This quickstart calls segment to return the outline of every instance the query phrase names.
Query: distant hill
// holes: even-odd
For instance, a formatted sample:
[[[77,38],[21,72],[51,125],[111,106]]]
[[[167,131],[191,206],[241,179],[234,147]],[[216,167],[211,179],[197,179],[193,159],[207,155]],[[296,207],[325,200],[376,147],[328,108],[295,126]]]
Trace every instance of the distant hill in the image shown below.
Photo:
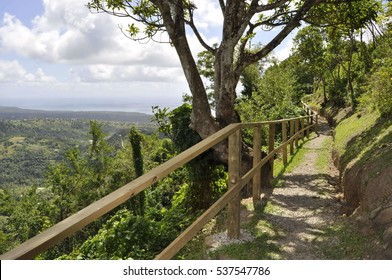
[[[118,112],[96,111],[49,111],[41,110],[23,109],[15,107],[8,107],[0,106],[0,119],[14,120],[33,119],[40,119],[44,118],[55,119],[92,119],[100,121],[116,121],[121,122],[144,123],[150,123],[151,119],[151,115],[135,112]]]

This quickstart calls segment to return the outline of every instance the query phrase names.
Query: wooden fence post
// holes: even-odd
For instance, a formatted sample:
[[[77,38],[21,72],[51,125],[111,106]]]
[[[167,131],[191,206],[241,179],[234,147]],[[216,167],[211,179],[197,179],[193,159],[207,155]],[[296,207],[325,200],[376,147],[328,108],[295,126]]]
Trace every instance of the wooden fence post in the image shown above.
[[[261,130],[261,126],[256,126],[254,127],[253,146],[253,166],[254,168],[261,159]],[[257,172],[253,178],[252,194],[253,200],[253,204],[255,205],[260,199],[261,178],[261,171]]]
[[[290,130],[290,138],[293,137],[295,129],[294,126],[294,120],[290,120],[289,126]],[[294,140],[293,138],[290,142],[290,155],[293,155],[294,153]]]
[[[301,133],[301,137],[302,141],[306,140],[304,139],[305,135],[305,130],[303,130],[305,126],[304,125],[304,118],[301,118],[300,123],[301,121],[301,126],[300,128],[302,132]]]
[[[315,127],[315,131],[318,135],[318,114],[316,114],[316,120]]]
[[[295,135],[296,133],[295,140],[295,146],[297,149],[299,145],[298,140],[299,142],[299,133],[298,135],[299,129],[299,119],[296,119],[295,122]]]
[[[274,150],[274,146],[275,130],[275,123],[271,123],[273,124],[269,124],[269,153],[273,151]],[[271,157],[270,162],[269,160],[271,168],[270,172],[270,176],[271,180],[273,177],[274,161],[274,157]]]
[[[282,123],[282,142],[285,143],[287,140],[287,123],[288,122],[284,121]],[[288,144],[283,144],[283,161],[284,165],[287,165],[287,145]]]
[[[308,115],[308,117],[306,119],[306,127],[308,127],[306,130],[306,135],[308,139],[310,136],[310,127],[309,129],[310,123],[310,115]]]
[[[241,130],[239,129],[229,136],[229,140],[228,171],[228,189],[233,188],[240,178],[241,158]],[[231,201],[228,205],[228,239],[235,239],[239,238],[240,234],[240,193],[238,193]]]
[[[315,123],[314,122],[314,113],[312,110],[310,115],[311,117],[311,124]]]

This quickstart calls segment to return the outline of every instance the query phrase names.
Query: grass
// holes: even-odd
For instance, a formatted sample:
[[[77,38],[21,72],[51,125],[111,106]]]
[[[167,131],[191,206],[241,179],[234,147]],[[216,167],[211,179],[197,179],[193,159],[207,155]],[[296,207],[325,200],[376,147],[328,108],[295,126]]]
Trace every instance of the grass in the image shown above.
[[[180,250],[173,259],[180,260],[201,260],[206,259],[207,253],[207,249],[205,245],[205,240],[204,240],[207,235],[203,233],[200,233],[189,242],[188,243],[185,247]]]
[[[241,260],[262,259],[273,260],[282,258],[279,247],[275,243],[283,233],[276,227],[266,220],[265,215],[279,212],[279,207],[271,204],[269,201],[263,209],[254,209],[250,198],[242,201],[242,209],[251,213],[250,217],[242,224],[241,228],[251,233],[254,237],[253,241],[246,242],[239,244],[234,244],[224,245],[210,252],[205,244],[205,238],[216,233],[225,231],[226,227],[226,222],[225,211],[223,211],[214,219],[176,255],[175,259],[193,260],[206,259],[235,259]]]
[[[297,148],[294,147],[294,151],[293,155],[290,155],[289,150],[289,144],[288,147],[288,161],[287,165],[283,165],[283,161],[281,156],[277,159],[274,162],[274,179],[273,184],[275,187],[279,187],[281,183],[280,179],[284,173],[289,173],[291,172],[297,167],[305,161],[305,157],[308,152],[307,148],[303,146],[309,141],[305,136],[305,141],[299,140],[299,147]],[[313,132],[309,135],[309,139],[313,139],[317,135]]]
[[[320,259],[339,260],[352,260],[363,259],[366,257],[366,253],[370,246],[369,237],[364,236],[359,232],[355,226],[346,221],[341,222],[336,224],[325,228],[318,233],[318,236],[313,242],[318,246],[320,255]]]
[[[205,239],[206,237],[226,230],[226,214],[227,214],[225,210],[223,210],[214,218],[206,225],[204,227],[200,233],[198,234],[179,251],[173,259],[186,260],[196,260],[209,259],[208,253],[208,249],[205,244]]]
[[[280,252],[278,246],[272,242],[268,235],[264,235],[263,237],[258,237],[253,241],[240,244],[232,244],[224,246],[210,253],[210,259],[224,259],[247,260],[276,260],[281,259]]]
[[[333,139],[330,137],[329,137],[325,139],[322,145],[321,151],[318,154],[318,156],[316,160],[316,167],[318,172],[321,173],[327,173],[331,158],[331,151],[333,144]]]
[[[210,259],[227,259],[250,260],[260,259],[267,260],[273,260],[282,259],[281,251],[276,241],[281,237],[283,233],[271,223],[266,220],[265,215],[269,213],[275,213],[279,211],[278,206],[272,205],[269,201],[264,209],[257,209],[253,211],[251,216],[242,226],[242,228],[251,233],[254,237],[253,241],[246,242],[239,244],[232,244],[223,246],[209,253],[208,255]],[[252,208],[247,206],[246,206],[246,208]]]
[[[380,119],[378,113],[374,112],[372,113],[368,113],[361,115],[355,114],[340,123],[336,128],[334,148],[338,153],[340,157],[339,164],[339,169],[342,170],[354,159],[363,157],[368,152],[382,144],[388,141],[392,130],[392,120],[384,120]]]

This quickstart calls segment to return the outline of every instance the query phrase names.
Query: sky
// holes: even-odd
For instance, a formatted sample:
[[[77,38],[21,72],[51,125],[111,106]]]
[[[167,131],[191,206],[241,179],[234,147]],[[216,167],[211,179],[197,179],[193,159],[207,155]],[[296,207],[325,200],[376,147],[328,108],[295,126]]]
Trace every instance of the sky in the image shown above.
[[[132,41],[121,32],[120,27],[125,27],[130,23],[130,19],[113,17],[105,14],[93,14],[86,8],[87,0],[0,0],[0,106],[15,106],[23,108],[55,110],[99,110],[151,112],[151,106],[157,106],[175,108],[181,104],[183,94],[189,92],[176,52],[169,44],[152,42],[144,43]],[[197,7],[195,14],[197,25],[208,43],[218,42],[221,24],[223,20],[217,1],[205,0],[194,0]],[[278,58],[283,59],[289,55],[292,35],[274,52]],[[189,40],[194,55],[203,50],[198,44],[195,36],[191,33]],[[272,35],[269,31],[257,36],[262,43],[267,43]]]

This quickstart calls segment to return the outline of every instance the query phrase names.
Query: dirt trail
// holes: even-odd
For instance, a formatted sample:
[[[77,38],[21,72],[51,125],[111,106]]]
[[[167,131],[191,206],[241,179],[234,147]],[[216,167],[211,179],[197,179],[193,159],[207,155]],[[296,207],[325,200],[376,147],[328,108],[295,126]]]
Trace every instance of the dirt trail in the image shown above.
[[[316,162],[319,154],[322,150],[324,141],[326,141],[328,137],[332,137],[330,128],[325,121],[321,121],[319,128],[319,135],[312,137],[304,143],[302,149],[306,149],[305,160],[297,167],[292,172],[284,174],[281,179],[284,182],[282,186],[275,188],[270,196],[269,201],[279,209],[278,213],[266,214],[267,220],[279,228],[284,232],[284,237],[278,240],[277,245],[282,249],[282,258],[287,259],[320,259],[320,253],[314,242],[321,230],[334,223],[339,215],[338,214],[339,204],[335,197],[336,196],[335,187],[329,183],[336,181],[337,172],[332,167],[322,168],[327,171],[320,173],[320,168],[316,168]]]

